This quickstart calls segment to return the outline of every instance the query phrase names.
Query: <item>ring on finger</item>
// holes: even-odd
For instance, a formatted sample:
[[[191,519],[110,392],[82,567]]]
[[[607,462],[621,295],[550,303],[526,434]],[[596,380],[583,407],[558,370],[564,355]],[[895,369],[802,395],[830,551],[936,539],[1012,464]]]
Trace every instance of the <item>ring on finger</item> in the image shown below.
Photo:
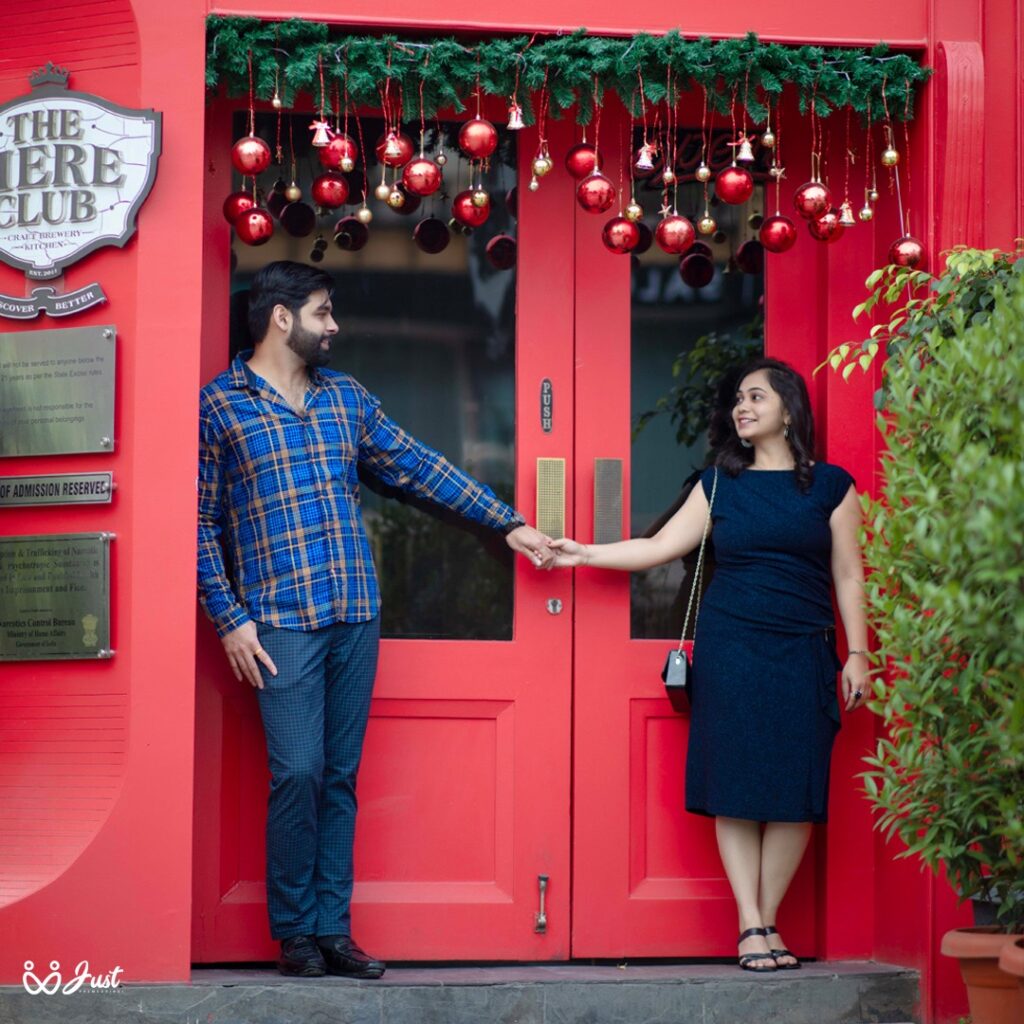
[[[863,696],[862,690],[856,690],[854,693],[854,700],[860,700]]]

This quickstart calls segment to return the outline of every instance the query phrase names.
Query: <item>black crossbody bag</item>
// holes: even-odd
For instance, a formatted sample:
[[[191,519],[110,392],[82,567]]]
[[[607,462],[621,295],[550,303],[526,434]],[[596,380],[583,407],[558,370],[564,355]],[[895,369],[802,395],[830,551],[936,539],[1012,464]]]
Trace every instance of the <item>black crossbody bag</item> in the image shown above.
[[[690,707],[691,667],[690,656],[684,646],[691,613],[696,599],[697,605],[694,615],[694,645],[699,611],[699,601],[697,597],[700,589],[706,545],[710,529],[713,506],[717,489],[718,475],[718,468],[715,467],[711,498],[709,502],[696,568],[693,579],[682,631],[678,647],[668,652],[661,675],[669,699],[674,710],[681,713],[687,712]]]

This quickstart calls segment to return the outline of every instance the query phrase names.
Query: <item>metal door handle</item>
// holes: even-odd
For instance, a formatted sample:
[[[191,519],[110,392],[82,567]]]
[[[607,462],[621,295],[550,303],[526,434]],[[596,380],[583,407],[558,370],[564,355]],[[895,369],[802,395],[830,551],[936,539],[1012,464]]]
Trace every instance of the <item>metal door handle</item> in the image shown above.
[[[565,484],[566,460],[561,458],[538,458],[536,470],[537,474],[537,491],[536,528],[541,532],[555,539],[565,536]]]

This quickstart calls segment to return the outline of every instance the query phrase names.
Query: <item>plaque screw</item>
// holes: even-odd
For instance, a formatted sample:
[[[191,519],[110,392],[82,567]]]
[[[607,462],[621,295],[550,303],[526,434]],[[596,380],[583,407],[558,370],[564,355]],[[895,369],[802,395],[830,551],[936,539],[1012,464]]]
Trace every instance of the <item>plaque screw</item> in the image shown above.
[[[102,334],[103,338],[108,340],[114,337],[113,332],[111,329],[108,328],[103,330]]]
[[[555,615],[560,614],[564,605],[561,600],[557,598],[551,598],[547,600],[546,605],[547,610],[550,614]]]
[[[101,447],[109,448],[112,444],[112,440],[108,437],[102,437],[100,443]]]

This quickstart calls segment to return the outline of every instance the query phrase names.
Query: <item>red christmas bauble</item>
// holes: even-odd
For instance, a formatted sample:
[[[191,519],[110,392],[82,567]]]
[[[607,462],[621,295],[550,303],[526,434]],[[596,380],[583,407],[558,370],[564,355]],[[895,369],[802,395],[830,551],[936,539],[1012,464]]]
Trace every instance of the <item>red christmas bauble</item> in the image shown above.
[[[367,227],[354,216],[348,216],[338,221],[334,230],[334,241],[339,248],[346,251],[358,251],[366,245],[369,233]]]
[[[347,201],[349,194],[348,183],[344,176],[335,171],[329,171],[313,180],[311,191],[314,202],[321,207],[336,208],[341,206]]]
[[[797,229],[790,218],[777,214],[766,219],[761,226],[759,233],[759,238],[766,251],[773,253],[782,253],[787,251],[795,244],[797,237]]]
[[[650,228],[642,220],[635,223],[639,233],[639,238],[638,242],[632,251],[634,256],[647,252],[653,244],[654,240],[654,235]]]
[[[589,213],[598,214],[606,212],[614,204],[616,196],[616,189],[608,178],[598,172],[594,172],[582,180],[577,188],[576,196],[580,207]]]
[[[402,181],[405,188],[409,193],[421,196],[426,196],[434,193],[440,188],[442,181],[442,170],[436,163],[424,157],[418,157],[406,165],[403,172]]]
[[[348,134],[340,133],[333,136],[327,146],[318,148],[319,161],[326,168],[335,170],[342,169],[343,160],[351,160],[353,167],[358,156],[358,148],[354,140]]]
[[[430,217],[418,223],[413,233],[414,242],[424,252],[430,254],[437,254],[441,252],[448,246],[450,239],[450,232],[448,226],[438,218]]]
[[[290,203],[283,208],[279,219],[286,232],[294,237],[304,237],[309,235],[316,226],[316,214],[312,207],[300,201]]]
[[[888,255],[890,263],[912,269],[923,268],[925,261],[925,252],[924,245],[914,237],[906,235],[896,240],[890,247]]]
[[[622,216],[616,216],[606,223],[602,231],[602,240],[606,248],[617,254],[625,254],[635,249],[640,240],[640,231],[636,223]]]
[[[794,206],[800,216],[810,220],[818,217],[828,211],[831,206],[831,196],[829,190],[820,182],[812,181],[806,183],[796,190],[794,197]]]
[[[485,119],[479,117],[475,117],[462,125],[458,138],[458,144],[460,148],[470,159],[477,160],[485,159],[494,153],[498,143],[498,134],[494,125]]]
[[[233,225],[234,229],[239,239],[247,245],[256,246],[266,243],[272,235],[274,230],[273,221],[269,213],[261,208],[255,207],[239,215]]]
[[[840,219],[841,215],[837,208],[833,207],[819,217],[808,222],[808,227],[811,234],[816,240],[832,243],[838,241],[845,229]]]
[[[683,282],[695,289],[700,289],[710,283],[714,275],[714,265],[712,260],[707,256],[698,253],[685,256],[680,260],[679,272]]]
[[[764,249],[762,243],[756,240],[750,239],[740,245],[735,256],[736,264],[739,270],[748,274],[759,274],[763,272],[764,264]]]
[[[600,170],[603,165],[603,159],[595,151],[593,146],[581,142],[570,149],[565,158],[565,165],[570,174],[577,180],[582,180],[596,171]]]
[[[720,172],[715,181],[715,193],[724,202],[735,205],[744,204],[751,196],[754,189],[754,182],[751,173],[743,168],[730,166]]]
[[[246,176],[254,176],[264,171],[271,163],[271,151],[269,145],[262,139],[251,135],[238,140],[232,148],[231,153],[232,164],[239,173]]]
[[[243,191],[237,191],[227,195],[222,208],[225,219],[231,224],[243,213],[256,207],[256,202],[251,192]]]
[[[486,246],[486,256],[492,266],[499,270],[508,270],[515,266],[516,261],[517,247],[515,239],[505,234],[500,234],[491,239]]]
[[[490,203],[477,207],[473,202],[473,190],[465,190],[457,195],[452,203],[452,216],[460,223],[467,227],[474,228],[478,227],[485,223],[490,213]]]
[[[411,160],[414,154],[414,145],[411,139],[405,133],[388,133],[380,137],[376,143],[375,150],[378,162],[391,167],[402,167]],[[390,140],[395,152],[390,154],[387,151]],[[389,139],[390,134],[394,134],[394,140]]]
[[[685,217],[675,214],[664,218],[657,226],[655,230],[655,238],[660,248],[667,253],[678,255],[685,253],[691,248],[695,240],[695,230],[690,221]]]

